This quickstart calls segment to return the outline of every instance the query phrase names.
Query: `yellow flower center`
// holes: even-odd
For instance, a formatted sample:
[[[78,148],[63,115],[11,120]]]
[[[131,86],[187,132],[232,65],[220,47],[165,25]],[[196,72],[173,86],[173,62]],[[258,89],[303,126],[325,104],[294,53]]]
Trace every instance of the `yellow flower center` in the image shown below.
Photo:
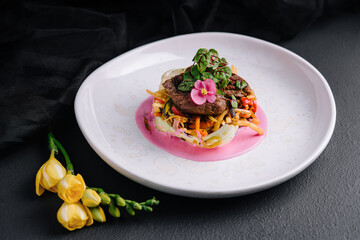
[[[207,93],[208,93],[206,89],[202,89],[201,92],[203,95],[207,95]]]

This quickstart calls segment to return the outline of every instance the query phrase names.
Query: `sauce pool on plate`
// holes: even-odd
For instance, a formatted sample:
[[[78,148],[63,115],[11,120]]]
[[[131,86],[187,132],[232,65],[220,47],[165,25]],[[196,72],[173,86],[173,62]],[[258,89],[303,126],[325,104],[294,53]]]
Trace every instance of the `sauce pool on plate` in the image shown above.
[[[266,137],[267,131],[267,119],[265,113],[259,106],[256,115],[260,121],[260,127],[266,131],[263,135],[258,135],[255,131],[247,127],[240,127],[237,132],[233,140],[229,143],[223,146],[212,148],[202,148],[184,141],[177,137],[158,131],[154,125],[154,117],[152,113],[152,103],[153,97],[150,96],[140,105],[136,112],[135,119],[138,127],[144,136],[146,138],[153,144],[171,154],[176,156],[195,161],[202,162],[218,161],[232,158],[248,152],[260,144],[262,140]]]

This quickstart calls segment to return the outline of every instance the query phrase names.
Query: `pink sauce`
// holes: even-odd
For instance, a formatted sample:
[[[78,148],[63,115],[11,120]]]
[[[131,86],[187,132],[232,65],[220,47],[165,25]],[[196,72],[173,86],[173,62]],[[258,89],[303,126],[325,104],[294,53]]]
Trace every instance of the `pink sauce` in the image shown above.
[[[139,107],[135,116],[137,125],[144,136],[152,143],[162,149],[173,155],[178,156],[183,158],[200,162],[218,161],[232,158],[248,152],[260,144],[263,139],[265,139],[267,132],[267,119],[263,110],[258,106],[256,115],[261,122],[260,127],[266,131],[263,135],[259,135],[252,129],[245,127],[240,127],[232,141],[226,145],[210,149],[198,147],[177,137],[166,134],[157,130],[154,125],[154,117],[152,113],[152,98],[150,95]],[[145,117],[147,119],[149,131],[146,127],[144,121]]]

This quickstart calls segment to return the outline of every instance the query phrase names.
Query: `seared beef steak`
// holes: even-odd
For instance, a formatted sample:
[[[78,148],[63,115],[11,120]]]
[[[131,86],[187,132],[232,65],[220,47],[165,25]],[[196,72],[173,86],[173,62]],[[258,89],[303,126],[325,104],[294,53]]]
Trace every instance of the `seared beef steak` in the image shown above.
[[[178,85],[182,82],[183,78],[183,74],[180,74],[164,82],[163,85],[169,95],[172,99],[175,105],[181,112],[199,115],[217,115],[221,113],[226,110],[226,100],[221,98],[221,95],[216,94],[216,101],[213,103],[206,102],[205,104],[201,105],[196,105],[191,99],[190,95],[190,91],[187,92],[181,91],[177,89]]]
[[[250,87],[248,83],[244,79],[237,75],[233,73],[231,77],[229,79],[230,81],[223,91],[229,95],[233,95],[237,98],[245,97],[251,94],[252,89]],[[247,85],[241,90],[240,91],[237,87],[236,89],[236,83],[237,81],[241,81],[239,82],[245,81]]]
[[[218,115],[225,111],[227,107],[226,100],[224,97],[219,94],[216,94],[216,101],[213,103],[206,102],[205,104],[201,105],[196,105],[192,100],[190,96],[190,91],[186,91],[188,92],[178,90],[178,86],[183,80],[183,73],[165,81],[163,85],[169,95],[172,99],[175,105],[181,112],[186,113],[200,115]],[[248,84],[243,90],[239,90],[235,88],[235,84],[237,80],[244,81],[242,78],[235,74],[230,77],[230,83],[224,91],[229,94],[238,97],[250,95],[251,89]]]

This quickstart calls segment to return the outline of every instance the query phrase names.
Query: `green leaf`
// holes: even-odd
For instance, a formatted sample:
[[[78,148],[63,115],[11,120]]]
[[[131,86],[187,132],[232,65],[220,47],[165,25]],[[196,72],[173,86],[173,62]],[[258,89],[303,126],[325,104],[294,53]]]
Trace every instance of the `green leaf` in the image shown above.
[[[220,80],[215,77],[209,72],[204,72],[201,76],[201,80],[210,79],[211,79],[215,82],[213,83],[218,83],[219,81]]]
[[[178,90],[185,91],[190,91],[193,87],[194,89],[194,83],[196,83],[192,80],[183,80],[182,83],[179,84],[178,89]]]
[[[220,89],[223,89],[228,85],[229,81],[230,80],[224,79],[226,80],[222,80],[221,83],[220,81],[218,85]]]
[[[209,65],[206,72],[211,73],[215,70],[210,66]]]
[[[236,81],[235,85],[237,86],[235,87],[241,90],[247,86],[247,83],[245,81],[241,81],[240,83],[240,81]]]
[[[214,49],[210,49],[209,52],[211,56],[219,57],[218,52]]]
[[[224,58],[222,58],[219,60],[220,64],[219,63],[220,67],[222,67],[229,65],[228,64],[227,60]]]
[[[220,80],[214,77],[212,80],[216,83],[218,83]]]
[[[209,51],[205,48],[200,48],[197,52],[192,61],[197,62],[199,62],[200,59],[203,54],[207,54],[208,52]]]
[[[247,83],[244,81],[236,81],[235,85],[236,87],[237,88],[241,90],[247,86]]]
[[[200,74],[198,65],[194,65],[191,69],[191,75],[192,75],[194,80],[199,80],[200,78]]]
[[[210,61],[208,67],[209,69],[210,67],[209,71],[212,71],[212,69],[215,69],[219,67],[220,62],[218,57],[211,57],[213,56],[210,57]]]
[[[200,74],[201,73],[205,72],[205,71],[209,64],[210,60],[210,56],[211,56],[209,52],[206,48],[200,48],[197,52],[193,59],[194,63],[195,61],[198,66]]]
[[[218,53],[215,49],[210,49],[209,51],[210,57],[210,61],[208,67],[209,68],[215,69],[219,66],[220,62],[220,59]]]
[[[184,74],[184,81],[189,80],[194,80],[194,79],[190,72],[188,71],[187,70]]]
[[[217,88],[216,93],[217,93],[223,96],[225,96],[225,93],[218,89]]]
[[[204,54],[203,53],[200,57],[199,61],[197,63],[199,68],[199,72],[201,73],[205,72],[205,71],[209,64],[210,60],[210,54],[208,53]]]
[[[209,72],[205,72],[201,75],[201,79],[203,80],[207,79],[211,79],[216,78]]]
[[[214,76],[215,77],[221,80],[226,80],[230,78],[232,74],[231,68],[227,66],[223,66],[225,67],[222,67],[215,69]]]
[[[232,108],[237,108],[238,106],[238,102],[237,104],[236,97],[233,95],[231,95],[232,100],[231,101]]]

